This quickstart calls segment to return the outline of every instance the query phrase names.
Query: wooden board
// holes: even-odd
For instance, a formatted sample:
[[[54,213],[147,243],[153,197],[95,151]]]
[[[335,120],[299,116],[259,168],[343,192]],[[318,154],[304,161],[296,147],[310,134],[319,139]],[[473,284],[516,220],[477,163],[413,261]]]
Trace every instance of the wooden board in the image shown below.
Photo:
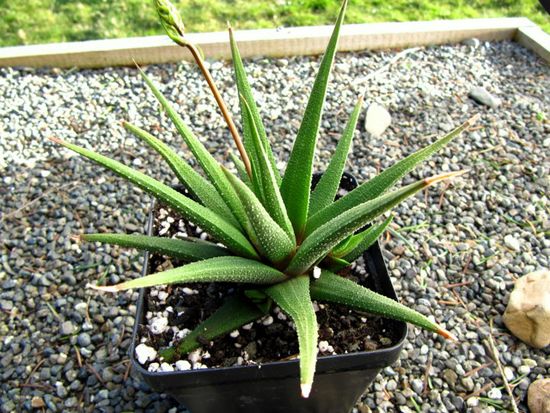
[[[541,39],[540,33],[536,36],[528,35],[538,30],[548,37],[530,19],[514,18],[443,20],[419,22],[358,24],[343,26],[339,51],[352,51],[371,50],[454,43],[475,37],[481,40],[502,40],[515,38],[538,53],[543,53],[549,49],[536,43]],[[186,50],[173,44],[167,36],[151,36],[145,37],[25,46],[0,48],[0,66],[63,67],[75,67],[86,68],[133,65],[133,60],[142,65],[157,63],[176,62],[190,57]],[[291,28],[237,31],[236,35],[242,55],[246,57],[266,56],[275,57],[319,54],[323,52],[331,32],[332,26],[311,26]],[[208,58],[217,59],[230,59],[227,33],[223,32],[189,34],[189,39],[200,47]]]
[[[550,63],[550,35],[545,32],[537,26],[520,27],[515,36],[514,40],[526,47],[532,50],[547,62]]]

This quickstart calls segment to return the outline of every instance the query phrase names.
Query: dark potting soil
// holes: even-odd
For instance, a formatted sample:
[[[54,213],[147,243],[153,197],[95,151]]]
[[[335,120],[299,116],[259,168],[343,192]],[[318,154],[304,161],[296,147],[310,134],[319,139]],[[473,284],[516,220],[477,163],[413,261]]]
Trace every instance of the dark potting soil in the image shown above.
[[[202,343],[202,349],[211,355],[207,358],[202,358],[201,363],[208,367],[225,367],[237,364],[257,364],[295,358],[298,354],[298,345],[296,333],[289,317],[280,314],[280,310],[273,305],[270,314],[272,319],[255,321],[250,329],[240,327],[238,336],[234,337],[227,334],[212,341],[206,340]],[[317,303],[319,308],[316,313],[319,326],[319,341],[327,341],[334,351],[319,352],[319,356],[364,351],[370,351],[394,345],[398,340],[395,321],[354,310],[335,304]],[[238,292],[242,286],[232,283],[194,283],[167,286],[165,290],[169,296],[162,302],[150,293],[145,296],[145,312],[162,313],[169,307],[173,308],[168,313],[169,327],[192,330],[221,306],[227,296]],[[207,240],[204,233],[191,223],[180,218],[169,208],[156,204],[153,214],[153,234],[166,237],[201,236]],[[174,333],[170,328],[160,334],[153,334],[145,323],[139,329],[139,339],[146,338],[146,343],[157,350],[169,346],[174,337]],[[185,262],[151,253],[149,260],[149,274],[186,264]],[[341,275],[367,286],[369,274],[364,271],[343,270]],[[195,290],[195,294],[188,294],[189,289]]]

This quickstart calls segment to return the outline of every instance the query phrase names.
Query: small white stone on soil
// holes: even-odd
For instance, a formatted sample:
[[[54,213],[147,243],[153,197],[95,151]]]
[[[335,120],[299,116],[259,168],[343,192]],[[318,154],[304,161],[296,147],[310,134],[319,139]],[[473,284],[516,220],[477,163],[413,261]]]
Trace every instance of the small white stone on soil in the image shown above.
[[[177,331],[177,333],[175,334],[175,338],[180,339],[182,339],[190,333],[190,330],[188,329],[184,329]]]
[[[230,333],[230,337],[235,338],[236,338],[240,335],[238,330],[235,330]]]
[[[166,291],[159,291],[158,294],[158,299],[162,301],[165,301],[166,299],[169,295]]]
[[[321,274],[321,269],[319,267],[315,266],[313,270],[313,277],[316,279],[320,278]]]
[[[194,293],[194,292],[191,288],[187,287],[184,287],[182,290],[183,293],[187,295],[193,295]]]
[[[319,310],[319,304],[318,306],[317,302],[313,302],[313,308],[315,312],[318,312]]]
[[[182,371],[191,370],[191,363],[188,362],[190,361],[184,360],[178,360],[175,364],[176,369]]]
[[[265,317],[262,321],[262,323],[264,326],[268,326],[272,324],[274,320],[273,321],[273,317],[269,315],[270,316]]]
[[[234,347],[239,349],[242,348],[242,345],[238,343],[234,343]]]
[[[168,319],[165,317],[157,317],[151,320],[149,328],[152,333],[156,335],[162,333],[167,330],[168,326]]]
[[[244,330],[249,330],[253,327],[253,323],[249,323],[242,326],[243,331]]]
[[[160,370],[164,372],[173,371],[174,371],[174,367],[168,363],[164,362],[163,362],[160,367]]]
[[[139,344],[135,349],[136,356],[140,364],[144,364],[148,361],[152,361],[156,358],[157,354],[157,351],[153,348],[144,344]]]
[[[287,316],[282,312],[279,312],[277,315],[277,317],[278,319],[283,321],[287,320]]]
[[[159,370],[159,364],[157,363],[151,363],[148,368],[148,371],[151,372],[155,372]]]
[[[200,361],[201,359],[201,349],[197,349],[190,353],[189,352],[188,359],[189,361],[194,364]]]

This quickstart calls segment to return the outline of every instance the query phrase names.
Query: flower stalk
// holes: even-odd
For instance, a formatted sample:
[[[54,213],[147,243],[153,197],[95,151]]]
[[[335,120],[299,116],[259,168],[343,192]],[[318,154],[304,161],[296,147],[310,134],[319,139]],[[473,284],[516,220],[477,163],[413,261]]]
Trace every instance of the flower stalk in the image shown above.
[[[207,83],[214,97],[236,145],[249,177],[252,177],[251,163],[245,149],[235,124],[219,91],[208,69],[205,64],[201,53],[197,46],[185,39],[184,25],[182,21],[181,17],[176,8],[169,0],[156,0],[156,8],[162,24],[168,36],[179,46],[187,48],[192,55]]]

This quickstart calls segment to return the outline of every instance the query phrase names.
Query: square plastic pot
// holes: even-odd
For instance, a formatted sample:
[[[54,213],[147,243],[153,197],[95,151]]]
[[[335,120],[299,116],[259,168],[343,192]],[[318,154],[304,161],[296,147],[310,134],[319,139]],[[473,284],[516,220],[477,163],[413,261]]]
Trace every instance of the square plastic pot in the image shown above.
[[[308,399],[303,399],[300,394],[299,379],[299,360],[273,362],[255,366],[240,366],[183,371],[165,372],[150,372],[143,368],[135,357],[139,325],[144,323],[147,310],[144,298],[149,289],[142,289],[138,298],[136,320],[130,350],[130,357],[133,367],[153,390],[168,394],[184,405],[193,413],[313,413],[349,413],[358,400],[380,371],[397,360],[407,333],[406,323],[395,321],[390,322],[398,341],[391,347],[370,351],[331,356],[323,356],[318,359],[312,393]],[[397,300],[379,245],[375,243],[363,256],[369,275],[365,286],[391,298]],[[347,174],[342,179],[341,187],[351,191],[356,185],[355,179]],[[153,210],[152,206],[147,229],[148,234],[152,234]],[[143,275],[148,274],[148,254],[145,254]]]

